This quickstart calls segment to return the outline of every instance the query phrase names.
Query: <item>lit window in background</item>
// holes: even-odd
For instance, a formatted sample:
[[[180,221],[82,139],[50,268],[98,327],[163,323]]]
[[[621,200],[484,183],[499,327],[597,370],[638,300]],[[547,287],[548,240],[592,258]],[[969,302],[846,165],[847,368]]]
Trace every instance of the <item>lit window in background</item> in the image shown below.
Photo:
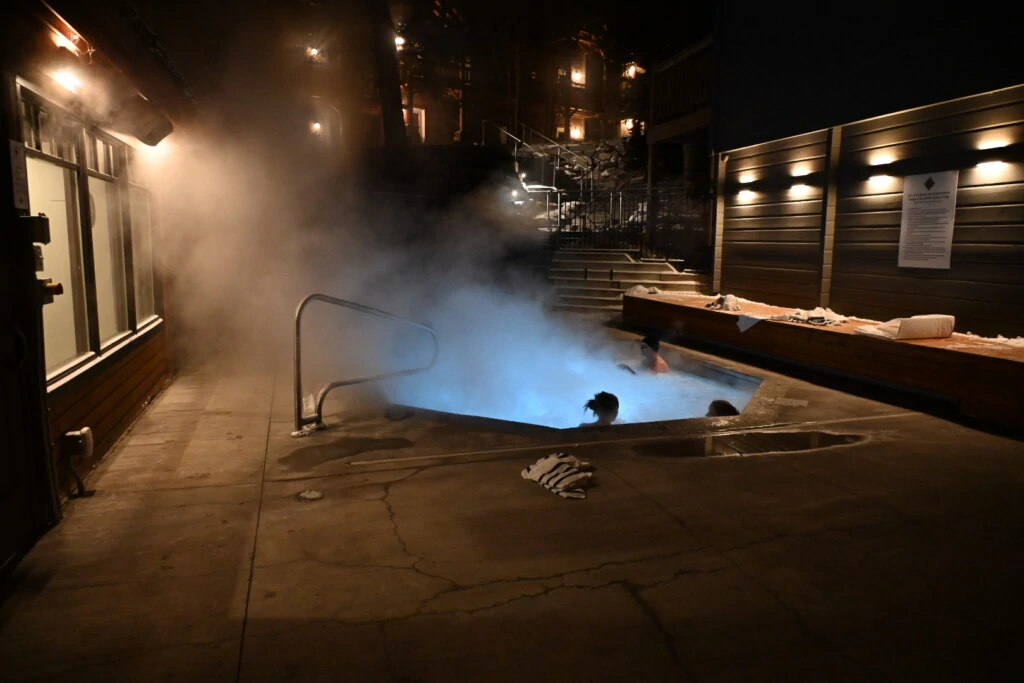
[[[571,139],[576,140],[580,140],[584,138],[584,132],[582,128],[574,126],[570,128],[570,135]]]
[[[53,79],[65,88],[73,93],[77,93],[82,84],[81,80],[70,70],[65,69],[52,73],[51,75]]]
[[[585,74],[581,69],[573,68],[571,70],[571,80],[573,84],[578,85],[585,85]]]

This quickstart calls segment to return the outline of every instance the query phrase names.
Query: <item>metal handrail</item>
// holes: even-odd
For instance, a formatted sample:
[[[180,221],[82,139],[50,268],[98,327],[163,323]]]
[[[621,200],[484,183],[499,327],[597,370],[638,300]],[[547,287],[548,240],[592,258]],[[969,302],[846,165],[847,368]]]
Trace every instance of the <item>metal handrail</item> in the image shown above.
[[[381,310],[322,294],[314,293],[304,298],[298,305],[295,315],[294,344],[294,400],[295,434],[302,434],[306,425],[315,425],[317,430],[323,428],[323,407],[327,394],[336,388],[414,374],[427,371],[435,365],[439,354],[439,346],[436,332],[430,327]],[[433,355],[428,365],[417,368],[389,372],[358,378],[332,382],[324,386],[317,394],[315,414],[310,416],[304,416],[302,409],[301,334],[301,320],[305,307],[313,301],[321,301],[341,307],[403,323],[427,332],[433,340]]]

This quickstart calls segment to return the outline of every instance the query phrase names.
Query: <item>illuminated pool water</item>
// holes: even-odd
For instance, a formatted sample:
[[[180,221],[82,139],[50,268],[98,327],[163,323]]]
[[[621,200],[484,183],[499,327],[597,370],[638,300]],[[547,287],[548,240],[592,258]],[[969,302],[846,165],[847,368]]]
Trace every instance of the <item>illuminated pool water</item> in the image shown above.
[[[616,367],[614,363],[589,360],[576,364],[538,372],[529,366],[517,368],[490,368],[492,376],[475,382],[462,372],[446,376],[445,367],[394,383],[388,391],[392,402],[416,408],[564,429],[577,427],[596,418],[582,407],[598,391],[607,391],[617,395],[620,403],[618,424],[639,423],[705,417],[712,400],[726,400],[742,411],[757,390],[760,380],[703,363],[692,372],[676,372],[660,375],[632,375]]]

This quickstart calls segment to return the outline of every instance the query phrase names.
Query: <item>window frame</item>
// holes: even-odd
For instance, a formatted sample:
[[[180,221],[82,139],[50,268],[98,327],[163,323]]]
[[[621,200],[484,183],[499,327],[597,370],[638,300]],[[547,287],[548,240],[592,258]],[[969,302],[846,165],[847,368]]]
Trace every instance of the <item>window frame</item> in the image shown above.
[[[88,348],[79,358],[57,368],[46,376],[47,387],[61,384],[90,366],[144,337],[163,320],[163,299],[156,266],[157,259],[155,248],[151,259],[154,314],[141,322],[137,319],[134,264],[133,237],[130,206],[130,187],[146,190],[152,196],[150,188],[133,180],[129,159],[129,145],[101,128],[97,122],[71,112],[46,95],[42,89],[19,77],[16,80],[20,135],[23,139],[26,155],[76,172],[78,239],[81,247]],[[128,328],[101,343],[100,337],[94,249],[91,226],[92,210],[89,199],[89,178],[112,182],[117,190],[117,206],[120,211],[121,248],[124,267],[124,291]],[[74,128],[73,145],[76,162],[30,147],[34,140],[25,140],[26,111],[22,108],[27,104],[37,111],[45,111],[69,122]],[[104,142],[110,174],[90,168],[96,155],[96,139]],[[30,119],[27,123],[39,135],[39,123]],[[150,201],[150,232],[154,231],[153,209]]]

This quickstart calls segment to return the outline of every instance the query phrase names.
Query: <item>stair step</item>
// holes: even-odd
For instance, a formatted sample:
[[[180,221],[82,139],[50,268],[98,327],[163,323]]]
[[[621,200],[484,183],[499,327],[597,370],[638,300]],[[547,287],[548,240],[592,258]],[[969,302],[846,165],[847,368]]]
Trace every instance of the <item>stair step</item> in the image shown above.
[[[593,306],[614,306],[621,307],[622,303],[622,296],[577,296],[560,294],[557,303],[567,304]]]
[[[553,310],[567,312],[590,313],[604,313],[609,314],[621,312],[622,308],[621,304],[614,306],[596,306],[572,304],[556,303],[549,306]]]
[[[551,271],[560,270],[574,270],[582,273],[585,268],[589,272],[587,276],[594,277],[594,276],[608,278],[610,272],[616,276],[623,274],[644,275],[669,274],[676,275],[678,271],[652,265],[629,263],[602,263],[596,264],[592,262],[555,262],[550,266]]]
[[[581,261],[606,263],[610,262],[621,263],[636,263],[629,255],[619,252],[593,253],[595,252],[575,252],[559,251],[553,256],[553,261],[576,262]]]
[[[692,281],[696,279],[693,274],[675,272],[639,271],[620,269],[612,269],[611,274],[608,269],[589,269],[584,278],[584,270],[580,268],[553,268],[548,271],[549,279],[575,279],[599,282],[634,282],[653,281],[657,282]]]

